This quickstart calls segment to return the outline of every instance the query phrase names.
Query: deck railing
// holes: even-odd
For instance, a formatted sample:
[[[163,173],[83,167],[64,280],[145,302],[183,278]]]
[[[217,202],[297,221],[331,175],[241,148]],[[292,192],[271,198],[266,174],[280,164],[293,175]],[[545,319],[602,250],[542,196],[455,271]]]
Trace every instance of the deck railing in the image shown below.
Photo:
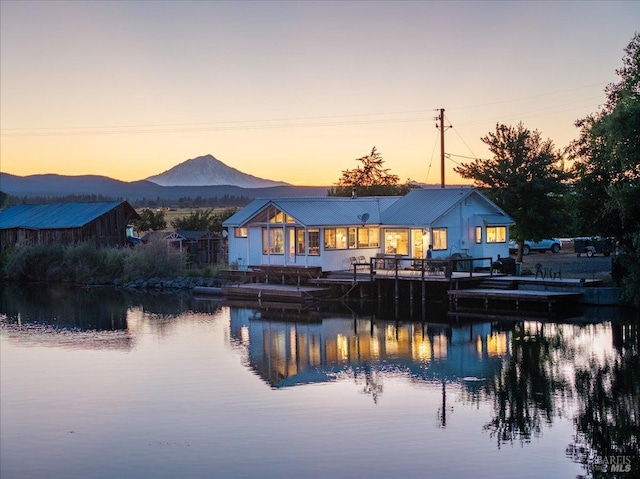
[[[494,272],[493,264],[493,258],[489,257],[444,258],[433,258],[429,259],[421,258],[410,258],[399,255],[384,255],[380,254],[373,257],[367,262],[352,263],[354,282],[356,279],[357,274],[369,273],[372,279],[375,272],[382,269],[386,272],[392,272],[396,278],[404,271],[408,271],[418,273],[423,280],[426,277],[437,275],[442,275],[446,278],[451,278],[454,272],[468,272],[469,277],[479,270],[488,271],[491,276]]]

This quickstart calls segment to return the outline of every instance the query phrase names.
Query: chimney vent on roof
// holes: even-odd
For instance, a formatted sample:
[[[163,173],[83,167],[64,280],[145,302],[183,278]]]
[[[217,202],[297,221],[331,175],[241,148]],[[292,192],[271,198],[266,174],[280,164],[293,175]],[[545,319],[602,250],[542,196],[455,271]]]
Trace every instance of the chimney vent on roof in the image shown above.
[[[351,197],[353,199],[357,198],[357,191],[356,186],[352,186],[352,190]]]

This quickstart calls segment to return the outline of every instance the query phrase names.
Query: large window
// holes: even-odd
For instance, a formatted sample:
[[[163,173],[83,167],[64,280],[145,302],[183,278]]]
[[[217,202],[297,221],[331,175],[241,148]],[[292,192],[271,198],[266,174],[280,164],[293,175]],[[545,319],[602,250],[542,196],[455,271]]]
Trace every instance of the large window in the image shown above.
[[[394,254],[409,255],[409,229],[386,229],[384,234],[385,236],[385,253],[390,254]]]
[[[268,223],[295,223],[295,220],[278,209],[268,210]]]
[[[433,242],[433,250],[444,250],[448,249],[447,242],[447,228],[432,228]]]
[[[325,249],[329,250],[332,249],[347,249],[348,241],[348,228],[336,228],[334,229],[325,229]]]
[[[320,255],[320,238],[319,229],[310,229],[307,231],[308,237],[308,255]],[[297,248],[296,250],[298,255],[305,255],[306,251],[305,250],[306,241],[305,243],[305,229],[296,229],[297,239]]]
[[[486,239],[487,243],[506,243],[506,226],[487,226],[486,231]]]
[[[284,254],[284,228],[263,228],[262,231],[263,235],[262,236],[263,254]]]
[[[357,236],[358,234],[357,244],[358,248],[366,248],[379,247],[380,232],[378,227],[364,227],[357,229]]]
[[[360,228],[352,227],[347,228],[328,228],[324,230],[325,249],[345,249],[368,248],[379,247],[379,227],[364,227]]]
[[[308,229],[308,255],[320,255],[320,233],[319,229]]]

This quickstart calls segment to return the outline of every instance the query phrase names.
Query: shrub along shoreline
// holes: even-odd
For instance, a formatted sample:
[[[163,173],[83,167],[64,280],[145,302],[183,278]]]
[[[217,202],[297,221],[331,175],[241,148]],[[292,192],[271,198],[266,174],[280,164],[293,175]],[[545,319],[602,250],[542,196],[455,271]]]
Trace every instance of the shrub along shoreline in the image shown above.
[[[130,289],[187,290],[197,286],[218,286],[218,272],[226,266],[219,265],[195,269],[186,269],[187,261],[187,253],[173,250],[165,241],[159,240],[139,245],[133,248],[112,248],[98,249],[90,243],[82,243],[71,246],[63,246],[23,245],[7,250],[0,255],[0,273],[3,280],[29,282],[53,282],[97,286],[112,286]]]

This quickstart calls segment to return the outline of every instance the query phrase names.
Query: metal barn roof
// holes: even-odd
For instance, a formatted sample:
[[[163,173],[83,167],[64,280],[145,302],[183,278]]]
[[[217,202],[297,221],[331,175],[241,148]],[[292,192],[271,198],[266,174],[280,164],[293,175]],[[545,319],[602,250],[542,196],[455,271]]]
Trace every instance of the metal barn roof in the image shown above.
[[[76,203],[41,204],[33,205],[16,205],[0,213],[0,229],[24,228],[29,229],[53,229],[76,228],[83,226],[126,202],[112,202]],[[133,208],[129,206],[134,213]]]

